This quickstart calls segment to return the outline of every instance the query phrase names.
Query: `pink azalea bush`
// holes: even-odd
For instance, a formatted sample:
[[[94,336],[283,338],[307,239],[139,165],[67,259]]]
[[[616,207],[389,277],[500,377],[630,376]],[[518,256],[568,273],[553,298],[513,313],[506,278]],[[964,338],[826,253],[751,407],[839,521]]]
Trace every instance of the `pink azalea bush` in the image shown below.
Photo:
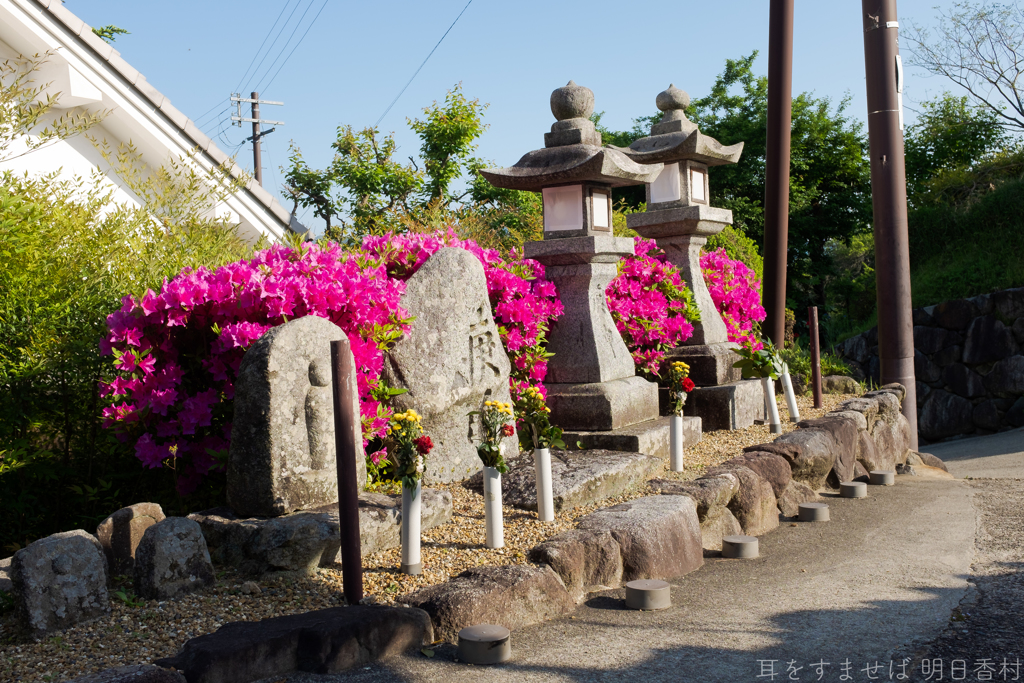
[[[759,350],[764,347],[755,333],[754,326],[766,318],[766,312],[761,303],[761,290],[762,284],[753,270],[740,261],[728,258],[724,248],[701,254],[701,270],[714,303],[725,323],[729,340],[754,350]]]
[[[190,493],[210,470],[221,467],[229,444],[234,381],[245,350],[268,329],[303,315],[318,315],[334,322],[348,334],[356,362],[363,432],[365,439],[382,436],[392,413],[380,378],[384,350],[410,328],[399,302],[407,280],[429,256],[444,246],[466,248],[484,264],[494,314],[513,363],[513,391],[540,385],[547,368],[543,353],[544,333],[562,308],[553,285],[543,279],[543,266],[514,256],[505,262],[498,253],[458,239],[450,232],[427,235],[367,237],[362,248],[346,253],[337,245],[303,245],[300,249],[278,246],[259,252],[252,258],[211,270],[186,271],[140,298],[126,297],[121,308],[107,317],[109,333],[100,345],[104,354],[113,354],[118,375],[103,388],[112,403],[104,411],[105,425],[134,443],[137,457],[149,468],[167,466],[177,468],[179,492]]]
[[[650,376],[658,376],[660,365],[668,350],[681,344],[693,335],[692,321],[699,320],[699,313],[692,299],[692,294],[680,277],[679,270],[669,262],[653,240],[635,237],[635,256],[623,258],[619,263],[619,273],[606,290],[606,296],[613,319],[631,354],[639,371]]]

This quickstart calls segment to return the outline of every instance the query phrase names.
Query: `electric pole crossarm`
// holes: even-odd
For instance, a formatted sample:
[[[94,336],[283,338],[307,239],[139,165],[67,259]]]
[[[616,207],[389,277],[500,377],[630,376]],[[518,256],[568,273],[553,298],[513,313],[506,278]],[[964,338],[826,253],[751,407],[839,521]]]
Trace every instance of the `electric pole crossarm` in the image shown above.
[[[249,118],[232,116],[231,119],[234,122],[240,122],[261,123],[275,125],[285,125],[284,122],[265,119]]]

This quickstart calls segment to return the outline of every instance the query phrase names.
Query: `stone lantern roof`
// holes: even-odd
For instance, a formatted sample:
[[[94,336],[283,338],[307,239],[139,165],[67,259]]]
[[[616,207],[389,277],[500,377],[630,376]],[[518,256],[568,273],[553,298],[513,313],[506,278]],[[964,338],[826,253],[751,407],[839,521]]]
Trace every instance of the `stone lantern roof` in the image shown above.
[[[632,160],[632,151],[601,147],[601,135],[589,118],[594,110],[594,95],[591,90],[569,81],[567,85],[553,91],[550,100],[551,110],[557,120],[545,136],[545,147],[526,154],[512,167],[482,169],[481,174],[496,187],[519,190],[539,191],[545,187],[584,182],[600,183],[612,187],[620,187],[653,182],[662,170],[662,163]]]
[[[734,164],[738,162],[744,146],[742,142],[726,147],[714,139],[699,132],[698,126],[686,117],[685,110],[691,102],[687,93],[670,84],[669,88],[659,94],[656,99],[657,108],[663,112],[660,121],[652,126],[651,135],[637,140],[627,148],[610,147],[625,154],[634,161],[641,164],[670,163],[681,161],[695,161],[711,166]]]

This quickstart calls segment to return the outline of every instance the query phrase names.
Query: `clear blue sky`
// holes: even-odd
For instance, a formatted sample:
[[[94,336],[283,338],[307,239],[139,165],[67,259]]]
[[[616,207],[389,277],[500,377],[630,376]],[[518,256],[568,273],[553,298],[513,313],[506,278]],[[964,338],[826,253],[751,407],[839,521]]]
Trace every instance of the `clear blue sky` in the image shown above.
[[[229,93],[260,88],[262,98],[286,102],[284,107],[265,107],[261,115],[287,123],[264,140],[264,184],[271,192],[279,188],[290,139],[300,146],[308,163],[318,168],[328,163],[337,126],[347,123],[359,129],[375,123],[463,8],[467,0],[356,2],[341,0],[178,0],[174,2],[66,0],[66,7],[94,27],[113,23],[132,32],[116,40],[115,47],[182,111],[249,169],[252,155],[242,141],[252,131],[226,125]],[[631,128],[633,118],[655,112],[654,97],[671,82],[698,98],[706,93],[726,61],[759,50],[757,73],[767,73],[768,0],[667,1],[627,2],[567,0],[473,0],[463,16],[380,125],[382,132],[396,132],[400,160],[418,153],[418,141],[405,122],[460,81],[467,95],[490,104],[484,119],[490,126],[481,139],[478,155],[506,166],[541,145],[553,119],[547,102],[551,91],[572,79],[596,92],[596,110],[605,112],[603,122],[613,129]],[[852,97],[850,114],[865,119],[862,27],[859,0],[797,0],[794,48],[794,92],[811,91],[838,101],[848,92]],[[937,95],[951,86],[910,68],[905,82],[908,105]],[[950,1],[899,0],[900,21],[932,25],[937,4],[948,8]],[[256,53],[269,31],[273,50]],[[267,56],[254,75],[244,76],[255,55],[257,64]]]

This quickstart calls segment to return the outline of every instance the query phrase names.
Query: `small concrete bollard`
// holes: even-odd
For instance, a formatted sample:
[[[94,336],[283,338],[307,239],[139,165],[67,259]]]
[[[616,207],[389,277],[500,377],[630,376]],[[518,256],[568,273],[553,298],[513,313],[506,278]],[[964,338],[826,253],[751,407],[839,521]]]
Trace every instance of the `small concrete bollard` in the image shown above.
[[[798,520],[804,522],[826,522],[830,520],[829,513],[829,506],[825,503],[801,503],[799,506]]]
[[[887,486],[891,486],[895,484],[895,471],[884,471],[876,470],[869,473],[869,477],[871,485]]]
[[[723,538],[722,555],[724,558],[735,559],[751,559],[759,557],[759,543],[757,537],[738,535],[736,536],[728,536]]]
[[[842,482],[840,485],[840,489],[841,497],[848,498],[863,498],[867,496],[867,484],[864,482]]]
[[[627,608],[637,610],[658,610],[667,608],[671,606],[670,586],[667,582],[659,580],[635,580],[625,584],[625,604]]]
[[[498,625],[483,624],[466,627],[460,630],[458,636],[458,657],[459,661],[472,664],[493,664],[507,661],[511,658],[510,635],[509,629]]]

